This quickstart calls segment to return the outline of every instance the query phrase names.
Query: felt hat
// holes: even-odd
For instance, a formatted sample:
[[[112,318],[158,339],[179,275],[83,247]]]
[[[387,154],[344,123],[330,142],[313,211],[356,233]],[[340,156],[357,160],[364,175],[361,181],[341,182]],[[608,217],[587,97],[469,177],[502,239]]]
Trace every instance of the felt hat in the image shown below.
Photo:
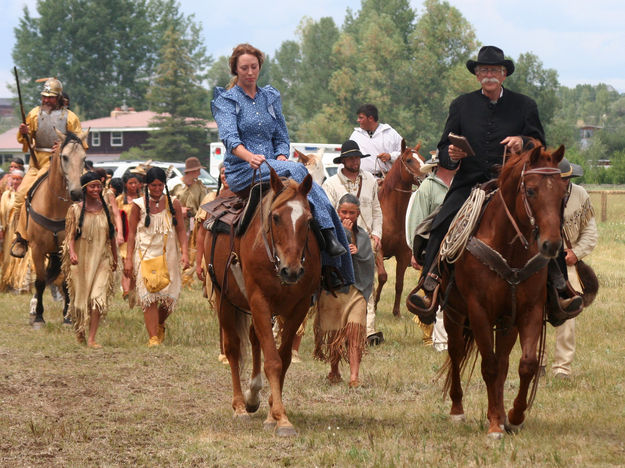
[[[570,162],[567,158],[563,158],[557,167],[560,169],[562,178],[566,179],[574,177],[581,177],[584,173],[583,168],[579,165]]]
[[[358,157],[362,158],[371,156],[369,154],[365,155],[362,154],[358,145],[355,141],[351,140],[347,140],[341,147],[341,153],[338,157],[334,158],[333,163],[338,164],[342,163],[343,158],[352,157]]]
[[[425,175],[430,173],[433,169],[437,167],[439,163],[438,154],[438,150],[430,152],[431,156],[431,158],[423,163],[423,164],[420,168],[420,172]]]
[[[473,74],[475,74],[475,68],[479,65],[501,65],[505,67],[507,71],[507,76],[512,75],[515,69],[513,62],[510,60],[505,59],[503,51],[499,48],[495,46],[485,46],[480,49],[476,60],[468,60],[466,64],[467,69]]]
[[[189,172],[197,170],[198,170],[205,167],[201,165],[201,164],[200,160],[196,157],[190,157],[185,160],[185,166],[184,173]]]

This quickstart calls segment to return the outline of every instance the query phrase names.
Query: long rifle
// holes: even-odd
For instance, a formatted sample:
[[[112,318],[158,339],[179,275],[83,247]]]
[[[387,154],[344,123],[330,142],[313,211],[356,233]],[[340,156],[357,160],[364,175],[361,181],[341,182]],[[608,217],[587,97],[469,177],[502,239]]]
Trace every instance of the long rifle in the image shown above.
[[[23,105],[20,85],[17,68],[14,65],[14,71],[16,82],[21,113],[22,123],[26,124],[26,119]],[[38,161],[34,150],[32,146],[29,134],[24,135],[30,154],[31,160],[35,167],[39,167]]]

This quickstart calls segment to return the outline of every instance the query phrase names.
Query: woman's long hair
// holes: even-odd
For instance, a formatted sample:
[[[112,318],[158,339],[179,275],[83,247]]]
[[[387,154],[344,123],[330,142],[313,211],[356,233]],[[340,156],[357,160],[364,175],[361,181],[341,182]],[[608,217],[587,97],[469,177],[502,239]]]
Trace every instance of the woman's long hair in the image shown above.
[[[164,184],[169,208],[172,216],[172,222],[175,227],[177,224],[177,219],[173,205],[166,182],[166,173],[161,167],[153,167],[147,171],[145,178],[145,205],[146,211],[145,226],[149,228],[150,222],[149,197],[149,192],[148,185],[155,180],[160,180]]]
[[[236,46],[233,50],[233,52],[229,60],[230,71],[233,76],[226,89],[230,89],[236,85],[238,81],[237,70],[238,59],[241,55],[248,54],[256,56],[258,60],[259,64],[259,70],[261,70],[264,59],[264,54],[258,49],[251,45],[247,43],[243,43]]]

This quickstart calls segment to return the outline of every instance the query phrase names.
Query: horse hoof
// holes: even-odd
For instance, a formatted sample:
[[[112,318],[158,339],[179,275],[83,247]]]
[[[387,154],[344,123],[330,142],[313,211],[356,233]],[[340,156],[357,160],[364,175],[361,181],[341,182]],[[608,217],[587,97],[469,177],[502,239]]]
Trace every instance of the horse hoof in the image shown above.
[[[515,434],[519,433],[523,427],[524,423],[525,422],[521,422],[521,423],[517,425],[510,423],[510,422],[507,416],[506,417],[505,423],[504,425],[505,429],[508,433]]]
[[[293,426],[291,425],[287,425],[289,426],[282,426],[276,427],[275,431],[275,435],[281,437],[292,437],[297,436],[297,432]]]
[[[454,423],[462,423],[466,421],[466,417],[465,414],[451,414],[450,417],[451,422]]]
[[[268,416],[266,420],[263,422],[263,426],[264,430],[268,431],[272,431],[276,428],[277,424],[277,421],[270,416]]]
[[[260,405],[260,401],[253,405],[249,404],[246,403],[245,410],[246,408],[247,413],[254,413],[258,410]]]
[[[504,435],[504,433],[502,432],[489,432],[487,435],[488,439],[491,440],[499,440],[503,439]]]
[[[233,419],[241,421],[245,421],[251,419],[251,416],[246,412],[235,411],[233,415]]]
[[[39,330],[44,328],[45,326],[45,322],[43,319],[37,320],[39,319],[35,319],[32,324],[32,328],[35,330]]]

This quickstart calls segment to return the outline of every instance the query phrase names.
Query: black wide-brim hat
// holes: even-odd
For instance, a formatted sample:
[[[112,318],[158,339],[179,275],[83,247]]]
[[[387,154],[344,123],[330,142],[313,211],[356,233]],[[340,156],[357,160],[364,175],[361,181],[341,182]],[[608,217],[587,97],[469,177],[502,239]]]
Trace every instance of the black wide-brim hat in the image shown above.
[[[346,140],[348,141],[344,142],[341,148],[341,153],[339,157],[334,158],[333,163],[336,164],[341,164],[343,158],[350,157],[358,157],[362,158],[371,156],[369,154],[363,155],[360,150],[359,145],[355,141],[351,140]]]
[[[564,179],[568,179],[574,177],[579,177],[583,176],[584,172],[582,166],[578,165],[579,164],[572,163],[566,158],[562,158],[562,159],[558,166],[561,172],[561,177]]]
[[[503,65],[507,71],[507,76],[512,75],[515,69],[514,64],[511,60],[506,59],[502,50],[495,46],[483,46],[480,50],[476,61],[472,60],[468,60],[466,64],[467,69],[473,74],[475,74],[475,67],[478,65]]]

